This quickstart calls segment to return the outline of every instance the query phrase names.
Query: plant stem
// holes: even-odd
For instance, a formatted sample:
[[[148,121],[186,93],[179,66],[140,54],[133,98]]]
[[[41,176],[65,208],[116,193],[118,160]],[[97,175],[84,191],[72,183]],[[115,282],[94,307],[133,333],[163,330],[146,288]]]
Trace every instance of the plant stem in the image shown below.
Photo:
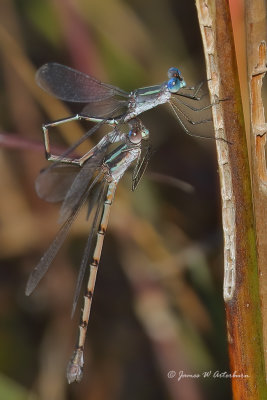
[[[213,115],[216,137],[222,137],[230,143],[216,141],[220,178],[222,202],[222,212],[224,235],[224,296],[226,312],[228,341],[231,372],[240,375],[247,375],[247,378],[232,378],[233,398],[245,400],[261,400],[267,397],[263,356],[262,325],[260,306],[256,243],[250,176],[246,137],[239,82],[229,6],[228,0],[197,0],[196,2],[204,48],[212,103],[222,99],[213,109]]]

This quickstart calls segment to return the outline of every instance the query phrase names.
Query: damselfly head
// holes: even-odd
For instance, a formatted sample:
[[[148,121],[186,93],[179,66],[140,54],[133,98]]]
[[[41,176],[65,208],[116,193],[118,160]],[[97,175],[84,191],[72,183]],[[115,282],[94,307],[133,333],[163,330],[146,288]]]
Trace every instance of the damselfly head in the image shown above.
[[[170,92],[172,93],[176,93],[182,88],[186,86],[186,82],[184,80],[179,69],[175,67],[171,67],[168,71],[168,76],[169,80],[167,82],[167,86]]]
[[[174,78],[178,78],[179,80],[183,80],[182,75],[181,77],[181,73],[179,69],[175,67],[171,67],[168,71],[168,77],[169,79]]]
[[[131,143],[134,144],[138,144],[144,139],[148,139],[149,137],[149,131],[143,124],[140,119],[136,118],[129,120],[129,124],[131,128],[131,129],[128,134],[128,138]]]
[[[178,78],[172,78],[167,81],[167,86],[168,90],[172,93],[176,93],[182,88],[186,86],[186,82],[182,79],[183,80],[179,80]]]
[[[129,139],[132,144],[137,144],[141,142],[142,138],[142,130],[136,129],[131,129],[129,133]]]

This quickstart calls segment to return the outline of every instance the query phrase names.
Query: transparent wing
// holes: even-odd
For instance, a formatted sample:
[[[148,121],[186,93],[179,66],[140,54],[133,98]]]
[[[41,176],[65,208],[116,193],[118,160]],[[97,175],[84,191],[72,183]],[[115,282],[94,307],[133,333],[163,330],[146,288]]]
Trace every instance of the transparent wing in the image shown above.
[[[106,148],[98,152],[86,161],[80,171],[77,175],[73,181],[71,186],[68,191],[65,198],[60,210],[60,216],[59,220],[61,224],[63,222],[68,218],[72,211],[79,204],[80,200],[88,186],[90,180],[92,180],[93,176],[98,168],[102,165],[105,156],[107,145]],[[99,175],[97,175],[96,180],[99,180]]]
[[[47,271],[53,260],[58,252],[59,249],[63,243],[66,237],[73,222],[77,216],[82,206],[86,200],[91,189],[91,184],[80,200],[80,202],[73,210],[71,214],[65,222],[61,227],[57,235],[32,272],[28,280],[25,291],[26,295],[30,295],[36,287]]]
[[[65,164],[58,164],[51,168],[49,167],[40,172],[35,182],[35,188],[38,196],[43,199],[49,202],[58,202],[63,201],[65,197],[75,178],[80,169],[80,166],[69,166]]]
[[[112,97],[114,98],[107,99],[100,102],[93,102],[89,103],[83,108],[82,113],[83,114],[90,117],[108,118],[112,118],[118,117],[123,115],[127,112],[128,104],[128,100],[123,100],[119,99]]]
[[[36,74],[36,82],[42,89],[60,99],[65,101],[76,102],[92,102],[104,100],[117,95],[121,96],[128,97],[128,93],[114,86],[105,84],[90,76],[66,66],[56,63],[48,63],[39,68]]]

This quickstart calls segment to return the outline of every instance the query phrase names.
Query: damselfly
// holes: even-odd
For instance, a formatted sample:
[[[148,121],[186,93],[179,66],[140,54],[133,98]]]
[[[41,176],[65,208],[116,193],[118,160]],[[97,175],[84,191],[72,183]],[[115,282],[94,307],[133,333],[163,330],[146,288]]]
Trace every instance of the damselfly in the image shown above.
[[[82,206],[89,200],[88,211],[88,217],[93,216],[92,227],[87,241],[82,259],[73,301],[72,316],[75,310],[79,296],[85,272],[90,258],[89,278],[83,304],[81,322],[79,326],[77,345],[67,369],[67,378],[69,383],[81,380],[84,361],[84,346],[97,272],[103,244],[104,236],[107,228],[110,211],[118,182],[134,160],[136,164],[133,174],[133,189],[137,185],[146,167],[148,156],[148,151],[142,151],[148,147],[143,145],[148,140],[149,132],[137,118],[128,122],[131,128],[127,135],[121,132],[122,143],[114,150],[108,154],[109,141],[104,142],[100,145],[95,147],[93,154],[79,165],[78,160],[68,160],[69,164],[57,163],[43,171],[37,179],[36,188],[40,197],[50,201],[63,201],[60,212],[60,219],[63,224],[54,240],[30,275],[26,289],[26,294],[30,295],[45,274],[66,237],[71,226]]]
[[[73,116],[69,117],[43,125],[45,140],[48,141],[48,128],[72,121],[81,120],[97,122],[97,124],[91,129],[63,155],[61,157],[61,161],[75,148],[100,127],[98,126],[105,123],[113,125],[124,123],[134,118],[140,114],[161,104],[169,103],[179,121],[186,133],[191,134],[188,124],[194,125],[211,121],[210,117],[199,121],[195,121],[189,117],[186,111],[204,111],[211,107],[210,104],[203,107],[197,108],[182,99],[185,98],[199,101],[204,96],[199,96],[202,84],[196,87],[187,87],[181,73],[177,68],[173,67],[168,70],[168,80],[161,84],[137,89],[129,93],[117,87],[103,83],[91,76],[68,67],[57,63],[49,63],[42,66],[36,73],[36,80],[39,86],[49,93],[60,99],[68,102],[87,103],[81,112]],[[47,159],[56,160],[51,154],[47,145]]]

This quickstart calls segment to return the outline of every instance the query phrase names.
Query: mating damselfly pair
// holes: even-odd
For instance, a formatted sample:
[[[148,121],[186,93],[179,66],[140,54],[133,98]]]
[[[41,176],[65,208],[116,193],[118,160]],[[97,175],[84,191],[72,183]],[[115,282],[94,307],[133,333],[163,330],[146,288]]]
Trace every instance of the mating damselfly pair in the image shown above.
[[[37,71],[36,80],[40,87],[61,100],[86,104],[81,113],[67,118],[43,125],[46,155],[47,159],[56,162],[41,172],[36,181],[36,189],[39,196],[47,201],[56,202],[62,201],[60,212],[60,221],[62,225],[56,237],[31,274],[26,287],[26,294],[30,295],[47,271],[68,233],[73,222],[84,204],[88,202],[88,218],[92,216],[92,225],[83,254],[73,302],[72,315],[74,314],[80,293],[84,276],[88,267],[88,282],[84,297],[81,320],[79,327],[77,345],[67,369],[67,378],[69,383],[81,380],[84,361],[84,346],[97,272],[105,233],[107,228],[110,211],[118,183],[128,168],[135,162],[132,177],[132,189],[135,189],[144,172],[148,162],[150,152],[149,133],[138,117],[143,112],[168,102],[185,131],[190,134],[187,124],[194,125],[210,121],[206,119],[197,122],[188,117],[184,109],[196,112],[206,110],[211,106],[197,108],[186,102],[186,100],[197,101],[201,100],[200,92],[201,86],[188,88],[178,68],[170,68],[168,72],[168,80],[159,85],[138,89],[129,93],[111,85],[105,84],[90,76],[59,64],[51,63],[43,66]],[[59,156],[51,153],[49,128],[75,120],[84,120],[96,123],[80,140]],[[99,143],[79,158],[71,158],[72,151],[104,124],[111,127],[111,131],[102,138]],[[117,147],[111,151],[110,146],[115,143],[119,143]]]

